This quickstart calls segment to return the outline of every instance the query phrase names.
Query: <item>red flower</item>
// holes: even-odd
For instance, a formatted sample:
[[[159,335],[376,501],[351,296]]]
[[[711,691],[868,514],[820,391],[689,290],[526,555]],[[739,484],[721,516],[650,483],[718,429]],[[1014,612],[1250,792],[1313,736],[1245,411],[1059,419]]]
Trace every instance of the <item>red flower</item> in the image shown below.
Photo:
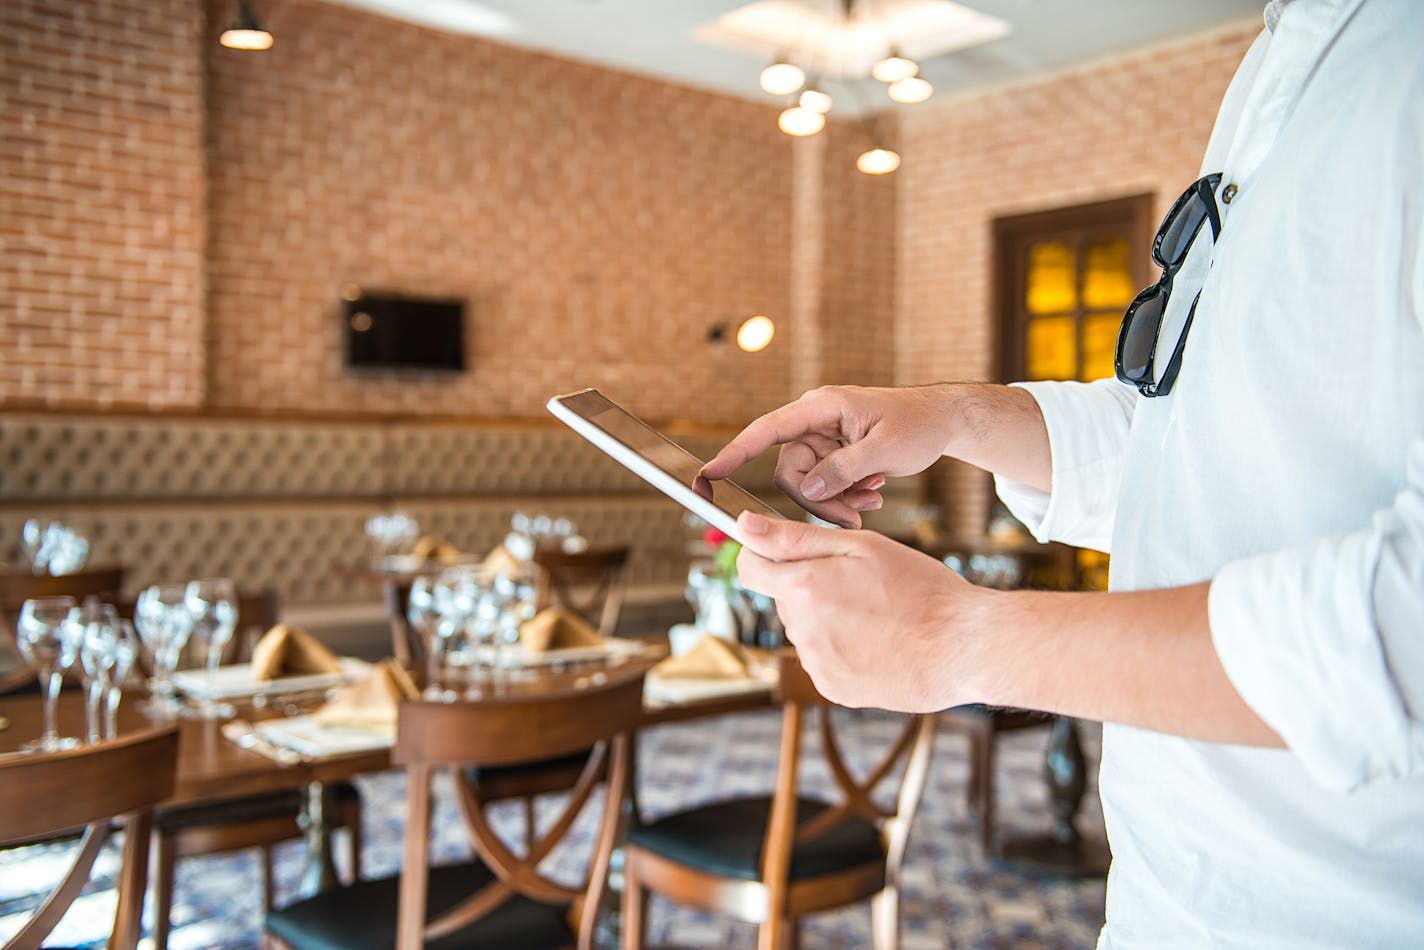
[[[728,535],[722,531],[714,527],[709,526],[704,531],[702,537],[703,542],[712,548],[717,548],[730,539]]]

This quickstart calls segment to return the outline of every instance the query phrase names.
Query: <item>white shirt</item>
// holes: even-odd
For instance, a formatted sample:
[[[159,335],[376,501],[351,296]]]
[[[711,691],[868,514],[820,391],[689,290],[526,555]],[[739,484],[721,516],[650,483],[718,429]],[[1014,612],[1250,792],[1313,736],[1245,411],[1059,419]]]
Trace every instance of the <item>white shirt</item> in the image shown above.
[[[1228,90],[1202,167],[1240,190],[1223,211],[1223,232],[1214,245],[1207,227],[1175,281],[1156,365],[1163,366],[1197,287],[1201,297],[1174,390],[1152,400],[1117,382],[1025,384],[1042,408],[1052,445],[1052,496],[1000,479],[1000,495],[1038,536],[1111,551],[1113,589],[1161,588],[1212,579],[1208,613],[1215,647],[1235,688],[1288,745],[1286,752],[1198,742],[1122,726],[1106,725],[1100,785],[1113,855],[1101,948],[1424,947],[1424,4],[1416,0],[1294,0],[1252,46]]]

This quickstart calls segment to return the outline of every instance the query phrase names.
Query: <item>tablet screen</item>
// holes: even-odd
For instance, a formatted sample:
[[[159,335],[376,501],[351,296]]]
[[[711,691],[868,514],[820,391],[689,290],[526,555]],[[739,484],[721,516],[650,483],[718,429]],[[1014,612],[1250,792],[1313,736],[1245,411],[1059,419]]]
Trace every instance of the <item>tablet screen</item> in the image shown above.
[[[729,480],[710,481],[698,475],[704,462],[599,393],[591,389],[550,400],[549,409],[595,444],[667,494],[727,533],[736,536],[727,526],[745,509],[773,517],[784,517],[772,507]],[[656,478],[642,466],[649,466],[664,477]],[[706,512],[708,502],[722,518]]]

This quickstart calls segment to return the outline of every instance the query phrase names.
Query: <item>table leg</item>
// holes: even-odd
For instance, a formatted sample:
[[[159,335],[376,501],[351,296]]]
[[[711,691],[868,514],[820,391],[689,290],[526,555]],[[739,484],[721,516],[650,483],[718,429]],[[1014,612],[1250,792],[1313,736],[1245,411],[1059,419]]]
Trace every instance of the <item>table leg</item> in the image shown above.
[[[1106,875],[1110,856],[1105,840],[1083,837],[1073,823],[1087,787],[1087,766],[1075,720],[1068,717],[1055,717],[1046,755],[1044,772],[1054,811],[1054,827],[1050,834],[1004,841],[1001,850],[1002,859],[1005,863],[1027,871],[1056,875],[1087,877]]]
[[[336,887],[339,883],[332,855],[329,824],[327,816],[329,802],[327,792],[322,782],[307,783],[305,800],[298,821],[304,832],[306,847],[305,862],[299,879],[298,892],[299,897],[306,898]]]

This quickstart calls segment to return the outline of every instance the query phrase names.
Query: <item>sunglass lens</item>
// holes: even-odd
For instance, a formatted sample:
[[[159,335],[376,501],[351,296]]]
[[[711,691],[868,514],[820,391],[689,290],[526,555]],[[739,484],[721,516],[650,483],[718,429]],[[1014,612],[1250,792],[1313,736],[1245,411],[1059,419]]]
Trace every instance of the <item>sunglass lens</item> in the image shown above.
[[[1207,216],[1205,204],[1198,195],[1192,194],[1179,206],[1164,230],[1159,247],[1160,262],[1163,267],[1179,266]]]
[[[1126,381],[1135,383],[1148,382],[1149,366],[1155,346],[1157,330],[1166,298],[1155,285],[1142,292],[1129,308],[1119,335],[1118,348],[1118,361]]]

